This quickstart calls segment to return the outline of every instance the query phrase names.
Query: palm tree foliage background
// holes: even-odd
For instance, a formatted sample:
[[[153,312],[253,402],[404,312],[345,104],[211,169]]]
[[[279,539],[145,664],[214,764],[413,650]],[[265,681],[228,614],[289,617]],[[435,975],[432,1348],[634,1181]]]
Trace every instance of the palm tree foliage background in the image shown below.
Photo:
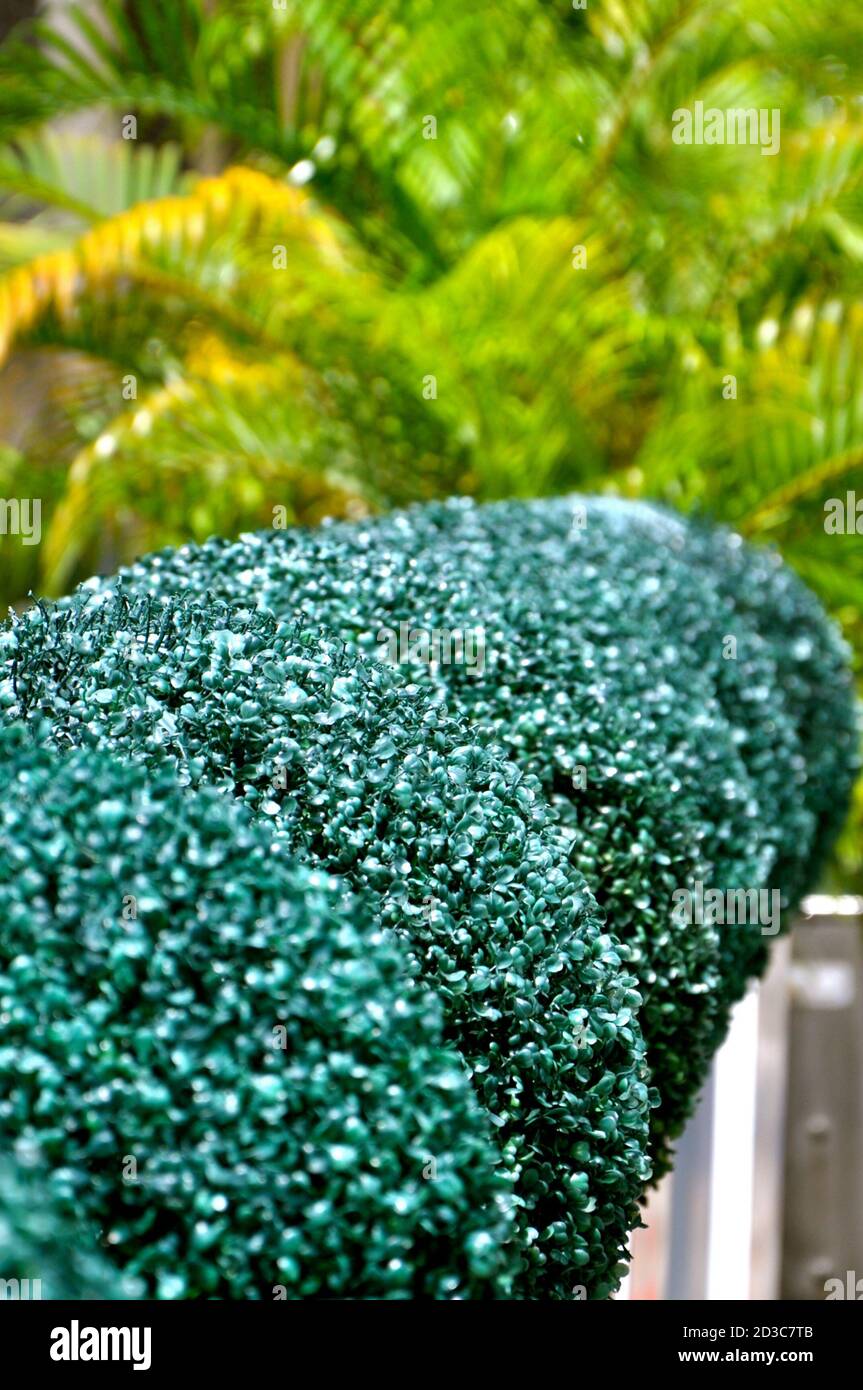
[[[42,498],[44,535],[37,547],[3,536],[2,600],[61,591],[86,574],[158,546],[274,523],[353,514],[459,491],[486,498],[588,488],[651,496],[724,518],[753,540],[775,542],[841,621],[863,667],[863,542],[825,530],[825,500],[863,488],[863,9],[830,0],[552,0],[97,0],[14,29],[0,50],[0,496]],[[754,145],[675,145],[671,113],[698,100],[711,107],[779,110],[782,148],[772,157]],[[853,835],[843,847],[843,882],[861,870]]]

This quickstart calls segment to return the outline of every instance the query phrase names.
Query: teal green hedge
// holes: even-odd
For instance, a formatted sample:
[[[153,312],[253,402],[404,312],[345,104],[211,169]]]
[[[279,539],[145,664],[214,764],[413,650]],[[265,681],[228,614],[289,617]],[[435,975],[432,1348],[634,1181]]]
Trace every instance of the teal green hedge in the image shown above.
[[[645,1150],[649,1096],[643,1039],[635,1018],[641,999],[615,940],[604,932],[596,906],[533,782],[446,712],[442,702],[385,667],[356,659],[342,642],[220,603],[85,596],[64,607],[35,608],[6,635],[8,713],[40,732],[47,718],[51,743],[122,754],[153,769],[167,769],[179,788],[217,787],[255,816],[281,849],[345,877],[374,900],[376,926],[392,930],[410,949],[410,966],[440,997],[449,1039],[456,1042],[496,1134],[502,1170],[511,1184],[520,1244],[520,1291],[568,1293],[578,1270],[597,1296],[612,1288],[649,1168]],[[236,866],[227,864],[218,873],[229,883]]]
[[[857,761],[855,712],[845,647],[813,597],[772,552],[756,551],[722,529],[692,524],[652,506],[595,498],[481,505],[460,501],[423,507],[358,524],[330,524],[313,531],[274,531],[152,555],[94,591],[220,597],[324,626],[370,658],[387,654],[378,637],[386,629],[485,632],[483,665],[406,663],[405,677],[438,690],[475,733],[500,743],[520,768],[536,776],[615,935],[625,944],[645,998],[642,1021],[661,1104],[652,1117],[652,1155],[661,1174],[728,1023],[729,1010],[765,963],[767,940],[759,926],[681,928],[669,919],[674,889],[689,884],[778,890],[785,914],[815,880],[825,850],[842,821]]]
[[[18,732],[12,767],[26,748],[104,759],[157,783],[218,825],[223,804],[245,817],[243,833],[261,835],[285,881],[303,865],[344,879],[380,940],[403,952],[408,975],[439,1000],[443,1045],[457,1057],[483,1115],[487,1193],[447,1210],[451,1236],[433,1239],[434,1258],[407,1255],[391,1296],[472,1297],[603,1297],[615,1288],[643,1186],[666,1169],[735,1002],[767,958],[764,924],[681,923],[671,909],[682,888],[765,889],[781,900],[783,920],[817,874],[844,813],[857,762],[856,717],[845,648],[813,597],[771,553],[751,550],[730,533],[641,504],[575,498],[484,506],[458,501],[316,530],[262,533],[157,554],[54,605],[38,605],[0,634],[0,705]],[[220,1270],[215,1256],[196,1262],[189,1231],[173,1211],[175,1288],[247,1297],[261,1287],[246,1228],[224,1222],[246,1255]],[[313,1244],[305,1250],[291,1296],[380,1292],[380,1266],[330,1264]],[[112,1247],[114,1257],[159,1285],[158,1250]],[[230,882],[240,867],[229,861],[201,866],[203,893]],[[439,661],[408,634],[463,642]],[[53,800],[57,846],[64,846],[65,792]],[[79,1183],[93,1184],[92,1155],[79,1154]],[[94,1200],[93,1219],[110,1209],[109,1183]],[[182,1150],[181,1108],[166,1153]],[[22,862],[39,856],[20,825]],[[237,902],[233,919],[242,937],[247,910]],[[464,1155],[452,1167],[471,1191]],[[376,1230],[373,1202],[359,1219]],[[334,1205],[333,1225],[354,1219]],[[474,1231],[466,1207],[483,1217]]]
[[[443,1039],[441,1002],[410,976],[401,948],[333,878],[295,863],[239,803],[208,786],[184,793],[165,767],[151,777],[143,763],[122,763],[90,747],[62,753],[29,742],[14,728],[0,736],[0,754],[14,769],[0,795],[0,1012],[6,1018],[0,1055],[0,1133],[33,1153],[51,1170],[51,1198],[68,1218],[79,1212],[101,1230],[107,1251],[154,1296],[255,1298],[329,1296],[471,1298],[506,1296],[513,1282],[511,1193],[460,1057]]]

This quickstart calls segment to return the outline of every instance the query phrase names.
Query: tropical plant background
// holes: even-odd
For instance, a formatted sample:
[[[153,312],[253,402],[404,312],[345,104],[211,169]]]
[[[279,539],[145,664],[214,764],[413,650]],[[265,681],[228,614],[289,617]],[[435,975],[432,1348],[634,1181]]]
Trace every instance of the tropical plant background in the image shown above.
[[[2,535],[2,603],[63,591],[78,579],[158,546],[274,524],[317,521],[460,491],[485,498],[587,489],[651,496],[723,517],[755,541],[775,543],[842,622],[863,672],[863,550],[859,536],[826,534],[824,501],[863,486],[863,9],[832,0],[494,0],[96,0],[78,5],[48,1],[36,22],[26,0],[10,1],[0,74],[0,496],[42,498],[42,544]],[[682,146],[671,142],[673,110],[694,104],[780,110],[781,153],[771,158],[754,146]],[[860,886],[862,799],[837,870],[842,884]]]

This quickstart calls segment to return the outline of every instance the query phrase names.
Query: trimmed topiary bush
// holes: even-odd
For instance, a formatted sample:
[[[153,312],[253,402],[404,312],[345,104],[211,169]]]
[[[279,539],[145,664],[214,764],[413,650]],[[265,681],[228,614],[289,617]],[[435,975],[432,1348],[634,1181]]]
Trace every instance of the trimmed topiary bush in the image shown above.
[[[767,956],[763,922],[680,921],[673,907],[681,889],[766,890],[787,911],[811,879],[844,813],[856,763],[855,711],[843,646],[812,596],[768,553],[752,553],[735,537],[646,505],[574,498],[484,506],[458,501],[316,530],[264,533],[161,553],[12,622],[0,639],[0,707],[40,744],[90,759],[118,755],[186,804],[207,797],[207,815],[241,814],[282,894],[308,897],[299,863],[340,874],[368,903],[368,952],[404,952],[405,990],[430,986],[442,1009],[442,1044],[470,1076],[489,1130],[467,1128],[488,1157],[468,1168],[481,1219],[472,1226],[454,1198],[437,1226],[437,1254],[393,1259],[391,1296],[570,1297],[575,1284],[602,1298],[615,1288],[639,1190],[648,1177],[647,1105],[655,1175],[663,1171],[736,1001]],[[363,1293],[379,1278],[318,1249],[299,1200],[305,1257],[290,1294]],[[160,1284],[164,1251],[148,1239],[134,1257],[163,1294],[260,1287],[235,1268],[212,1284],[190,1256],[181,1283]],[[230,858],[208,867],[206,893],[234,880]],[[354,1210],[346,1188],[331,1209]],[[178,1105],[176,1144],[188,1128]],[[322,979],[344,963],[323,960]]]
[[[137,1275],[147,1297],[270,1297],[481,1298],[508,1296],[521,1258],[514,1241],[511,1185],[460,1058],[443,1040],[441,1003],[411,978],[395,936],[373,925],[361,904],[322,872],[296,866],[241,804],[210,787],[181,791],[172,775],[88,749],[62,753],[35,745],[15,727],[0,734],[5,774],[0,800],[0,1132],[51,1168],[50,1202],[67,1225],[78,1212],[102,1232],[103,1245],[128,1280]],[[105,1297],[118,1297],[119,1278],[94,1280],[90,1263],[71,1253],[57,1266],[41,1200],[29,1218],[0,1186],[0,1271],[61,1271],[62,1296],[75,1297],[78,1277]]]
[[[443,1006],[446,1038],[460,1050],[496,1133],[512,1196],[518,1235],[517,1296],[570,1297],[575,1282],[600,1298],[617,1286],[627,1235],[637,1220],[637,1200],[651,1170],[645,1155],[649,1098],[643,1040],[635,1017],[641,999],[613,938],[605,933],[584,878],[575,867],[535,784],[490,746],[481,746],[432,692],[405,683],[399,672],[357,658],[342,641],[312,634],[264,613],[213,603],[138,600],[84,593],[65,606],[33,609],[4,633],[1,696],[8,717],[48,726],[54,744],[122,750],[123,757],[166,769],[186,788],[215,785],[269,825],[279,851],[345,876],[370,896],[376,927],[393,929],[409,950],[410,969],[434,989]]]
[[[783,860],[788,864],[789,900],[793,902],[814,886],[832,844],[847,815],[850,790],[859,767],[860,726],[851,673],[849,648],[834,625],[826,619],[822,606],[775,550],[744,545],[734,532],[702,524],[692,527],[686,555],[690,564],[711,569],[718,590],[757,633],[771,660],[774,678],[799,738],[799,753],[793,778],[786,766],[774,770],[774,796],[779,799],[783,788],[775,786],[780,775],[793,790],[799,815],[808,817],[807,832],[795,840],[790,829],[782,845]]]
[[[359,651],[380,656],[404,622],[414,632],[484,633],[481,660],[407,664],[408,676],[441,692],[479,735],[499,741],[524,770],[536,775],[557,810],[573,863],[583,871],[627,952],[645,998],[642,1018],[653,1077],[662,1102],[651,1123],[657,1173],[668,1163],[669,1141],[682,1128],[735,1002],[766,959],[766,940],[759,923],[682,925],[671,917],[673,894],[680,888],[775,889],[786,911],[810,882],[826,824],[840,821],[855,767],[853,698],[840,643],[812,597],[798,601],[811,667],[793,658],[793,615],[773,639],[774,615],[801,586],[794,580],[746,586],[720,558],[727,543],[736,555],[748,550],[643,504],[576,498],[481,507],[465,502],[432,505],[358,524],[331,524],[316,530],[263,533],[150,556],[106,584],[132,594],[241,597],[285,620],[299,614],[328,626]],[[824,674],[830,682],[829,718],[837,732],[837,751],[820,756],[810,731]],[[819,756],[833,775],[833,805],[828,814]],[[791,695],[786,694],[788,660],[797,661]],[[714,536],[719,561],[710,555],[705,536]]]

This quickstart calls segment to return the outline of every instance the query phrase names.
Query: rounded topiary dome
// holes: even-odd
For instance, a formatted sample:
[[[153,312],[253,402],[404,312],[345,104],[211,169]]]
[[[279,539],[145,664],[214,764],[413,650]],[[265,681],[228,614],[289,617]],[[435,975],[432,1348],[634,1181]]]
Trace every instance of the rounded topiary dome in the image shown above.
[[[628,1233],[637,1220],[637,1200],[650,1171],[645,1155],[649,1096],[635,985],[534,783],[447,713],[441,701],[386,667],[360,660],[342,642],[250,610],[216,603],[139,600],[84,593],[63,606],[36,608],[11,625],[3,639],[4,673],[0,693],[8,718],[49,720],[53,742],[93,745],[169,770],[186,787],[214,784],[271,826],[275,844],[304,861],[344,875],[373,902],[376,926],[393,929],[407,946],[411,967],[443,1002],[446,1036],[460,1051],[497,1135],[505,1173],[511,1177],[521,1263],[514,1290],[519,1295],[570,1296],[574,1282],[603,1297],[616,1285]]]
[[[679,888],[774,889],[785,912],[800,895],[843,813],[854,770],[853,699],[840,644],[814,598],[771,556],[754,552],[723,531],[694,527],[660,508],[599,497],[478,506],[462,501],[420,507],[361,523],[327,525],[317,530],[260,533],[149,556],[106,583],[132,593],[238,596],[285,619],[299,613],[329,626],[358,650],[375,655],[401,631],[483,634],[471,660],[407,665],[411,678],[441,689],[477,734],[492,737],[541,782],[571,840],[571,852],[626,947],[645,996],[643,1024],[661,1104],[651,1123],[659,1172],[666,1161],[668,1139],[680,1130],[737,998],[766,959],[766,939],[758,922],[723,928],[676,923],[670,911]]]
[[[331,524],[314,531],[265,532],[149,556],[106,584],[129,593],[237,596],[286,620],[299,614],[329,627],[368,656],[408,647],[407,676],[439,691],[469,721],[475,736],[495,739],[527,771],[536,775],[559,816],[573,863],[582,870],[626,948],[645,997],[643,1020],[651,1070],[662,1100],[651,1127],[659,1171],[667,1160],[668,1141],[681,1129],[736,1000],[767,955],[761,925],[744,922],[727,929],[673,920],[674,892],[699,884],[726,889],[777,887],[786,908],[814,834],[814,816],[799,791],[807,769],[793,712],[787,707],[775,659],[747,613],[737,612],[708,563],[692,564],[686,524],[649,506],[575,498],[480,507],[464,502],[431,505],[357,524]],[[474,634],[459,660],[429,664],[410,657],[410,633]]]
[[[168,768],[151,776],[145,767],[90,748],[60,754],[13,727],[0,733],[5,775],[0,800],[0,1134],[37,1157],[50,1174],[49,1198],[62,1221],[83,1214],[125,1277],[138,1277],[147,1297],[272,1297],[479,1298],[508,1296],[521,1258],[514,1239],[511,1182],[505,1177],[494,1130],[478,1105],[460,1057],[443,1039],[440,1001],[411,977],[396,938],[371,923],[364,907],[330,876],[296,865],[241,804],[209,787],[182,791]],[[32,1219],[15,1215],[16,1229],[39,1247],[38,1209]]]
[[[809,817],[810,832],[794,841],[791,829],[782,845],[791,902],[815,886],[826,856],[847,815],[850,792],[860,764],[860,727],[848,646],[833,623],[828,620],[819,601],[773,548],[744,545],[734,531],[701,523],[691,526],[687,554],[688,564],[712,571],[718,591],[751,627],[768,653],[783,700],[799,739],[799,757],[793,770],[784,763],[772,766],[774,803],[782,804],[781,780],[797,801],[798,813]]]

